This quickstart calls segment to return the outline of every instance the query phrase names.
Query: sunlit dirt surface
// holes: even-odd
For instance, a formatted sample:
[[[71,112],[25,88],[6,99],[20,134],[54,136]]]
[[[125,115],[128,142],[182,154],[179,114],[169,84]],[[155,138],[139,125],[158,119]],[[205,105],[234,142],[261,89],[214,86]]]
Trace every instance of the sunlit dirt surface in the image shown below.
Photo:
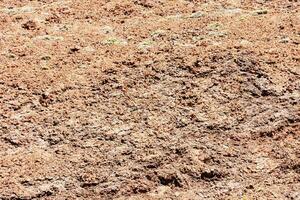
[[[222,199],[226,200],[279,199],[300,200],[300,3],[296,0],[250,0],[241,1],[153,0],[0,0],[0,200],[55,199],[100,199],[139,200],[174,199],[193,200]]]

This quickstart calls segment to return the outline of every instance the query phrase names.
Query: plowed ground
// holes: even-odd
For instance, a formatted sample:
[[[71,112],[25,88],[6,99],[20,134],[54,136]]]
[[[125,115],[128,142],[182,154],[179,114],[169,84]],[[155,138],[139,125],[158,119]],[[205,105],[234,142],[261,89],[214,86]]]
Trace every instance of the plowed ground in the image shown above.
[[[8,200],[19,199],[151,199],[281,199],[300,200],[300,174],[300,3],[296,0],[285,1],[251,0],[210,1],[182,0],[175,1],[159,0],[46,0],[0,0],[0,199]]]

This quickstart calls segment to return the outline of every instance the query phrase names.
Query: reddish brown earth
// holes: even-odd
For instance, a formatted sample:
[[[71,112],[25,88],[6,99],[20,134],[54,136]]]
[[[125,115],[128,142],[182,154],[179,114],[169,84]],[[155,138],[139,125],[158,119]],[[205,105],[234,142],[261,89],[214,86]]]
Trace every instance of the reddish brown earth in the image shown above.
[[[244,0],[213,1],[181,0],[176,1],[157,0],[0,0],[0,200],[51,199],[196,199],[231,199],[235,200],[266,199],[300,200],[300,3],[296,0]]]

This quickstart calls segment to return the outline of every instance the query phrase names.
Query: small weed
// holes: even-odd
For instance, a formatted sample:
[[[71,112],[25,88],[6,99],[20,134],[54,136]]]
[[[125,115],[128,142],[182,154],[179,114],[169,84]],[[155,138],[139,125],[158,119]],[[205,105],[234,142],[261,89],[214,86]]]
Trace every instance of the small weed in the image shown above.
[[[103,44],[108,45],[126,45],[127,43],[125,40],[116,38],[110,38],[106,39],[104,42],[103,40]]]

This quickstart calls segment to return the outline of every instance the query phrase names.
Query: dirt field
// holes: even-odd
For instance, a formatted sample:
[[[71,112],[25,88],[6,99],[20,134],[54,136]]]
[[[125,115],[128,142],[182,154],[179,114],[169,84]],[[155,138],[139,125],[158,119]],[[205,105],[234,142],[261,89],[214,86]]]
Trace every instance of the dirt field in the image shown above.
[[[0,200],[59,199],[178,200],[211,200],[300,199],[300,2],[296,0],[230,0],[224,1],[184,0],[6,0],[0,0]]]

